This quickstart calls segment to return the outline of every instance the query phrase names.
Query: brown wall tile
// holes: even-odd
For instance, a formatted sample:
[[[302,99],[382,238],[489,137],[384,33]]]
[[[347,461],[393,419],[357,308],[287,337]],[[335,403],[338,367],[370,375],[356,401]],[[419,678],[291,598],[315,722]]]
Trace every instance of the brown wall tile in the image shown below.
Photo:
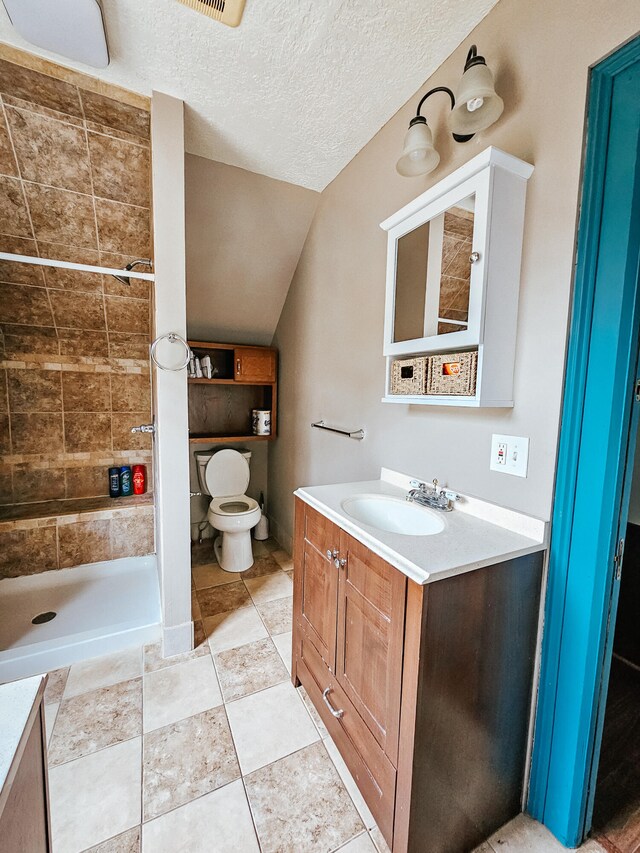
[[[150,213],[148,209],[96,198],[95,203],[100,245],[106,251],[115,253],[119,252],[145,258],[150,257],[151,247],[150,224]]]
[[[45,272],[47,287],[55,289],[63,289],[87,292],[102,292],[102,275],[98,273],[91,273],[65,269],[60,267],[48,267]],[[76,261],[79,263],[86,263],[83,261]]]
[[[102,294],[84,293],[76,292],[51,290],[49,294],[55,318],[56,326],[79,329],[98,330],[105,329],[105,321],[104,306]]]
[[[150,155],[148,147],[131,144],[111,137],[89,133],[88,135],[94,191],[95,195],[104,198],[148,208],[151,206]]]
[[[10,411],[15,412],[59,412],[62,408],[60,371],[31,369],[10,369],[7,371]]]
[[[111,418],[109,414],[85,414],[73,413],[66,414],[64,419],[65,451],[69,453],[105,451],[111,451]]]
[[[4,60],[0,60],[0,92],[12,96],[21,98],[38,103],[51,109],[82,117],[78,90],[75,86]]]
[[[107,326],[109,331],[128,332],[138,334],[143,334],[148,337],[149,331],[149,302],[145,300],[131,299],[113,296],[105,296],[105,301],[107,317]]]
[[[57,558],[56,527],[37,527],[32,529],[3,532],[0,533],[0,577],[15,577],[25,575],[30,575],[57,568]]]
[[[113,558],[132,556],[142,556],[147,554],[154,553],[154,515],[153,508],[132,510],[126,515],[113,518],[111,522],[111,545]]]
[[[128,285],[120,282],[112,276],[104,276],[103,286],[105,294],[140,299],[151,299],[153,283],[148,281],[130,278]],[[101,262],[103,266],[122,270],[128,263],[138,259],[127,255],[101,251]],[[152,268],[142,267],[136,268],[142,272],[152,272]]]
[[[107,495],[109,493],[108,470],[108,466],[89,466],[85,467],[66,468],[66,492],[67,498],[83,498]]]
[[[61,355],[69,356],[90,357],[109,357],[108,341],[106,332],[72,329],[58,329],[59,342]]]
[[[60,453],[64,450],[63,441],[62,414],[48,414],[32,413],[28,414],[12,413],[10,417],[11,421],[11,435],[12,453],[17,454],[47,453],[51,454]]]
[[[150,343],[148,335],[137,335],[122,333],[115,333],[109,330],[109,357],[116,358],[147,359],[149,355],[149,345]]]
[[[64,371],[62,375],[62,388],[65,413],[70,412],[106,412],[111,410],[111,396],[109,375],[105,373],[92,373],[86,372]]]
[[[103,520],[85,521],[68,524],[62,524],[58,526],[59,558],[60,568],[64,568],[111,559],[110,530],[110,520]]]
[[[6,175],[17,177],[19,173],[18,172],[15,159],[12,148],[4,115],[0,113],[0,173]]]
[[[0,260],[0,281],[19,284],[28,284],[38,286],[45,286],[44,271],[39,267],[23,263]],[[36,256],[38,252],[35,240],[31,239],[0,234],[0,251],[10,253],[20,254],[28,256]]]
[[[12,323],[42,326],[54,326],[53,317],[46,289],[21,285],[0,283],[0,323]]]
[[[65,498],[65,471],[63,467],[43,468],[25,465],[15,465],[13,471],[13,501],[17,503],[37,501],[59,500]]]
[[[11,452],[10,431],[9,425],[10,425],[9,415],[2,413],[0,416],[0,454],[7,455]]]
[[[124,412],[120,412],[112,416],[112,429],[113,451],[139,450],[150,450],[152,447],[152,436],[148,434],[131,434],[131,427],[149,423],[151,419],[150,410],[134,413]]]
[[[37,241],[57,242],[84,248],[98,248],[92,197],[56,188],[26,183],[25,189],[35,236]]]
[[[22,191],[21,183],[18,179],[0,175],[0,233],[22,237],[33,237],[31,226]]]
[[[85,129],[35,113],[10,107],[6,111],[9,127],[22,177],[25,180],[84,193],[91,194],[91,175]]]
[[[138,412],[151,410],[150,379],[148,375],[128,374],[111,374],[111,391],[113,412]]]
[[[150,135],[150,113],[101,95],[84,90],[80,90],[84,114],[87,120],[148,139]]]
[[[11,466],[4,466],[0,468],[0,505],[10,504],[13,500],[12,485],[12,470]],[[0,431],[2,428],[2,418],[5,416],[0,416]],[[0,435],[0,445],[2,440]]]
[[[55,328],[24,325],[0,324],[0,340],[4,340],[4,358],[12,359],[25,354],[55,355],[59,353],[58,339]]]

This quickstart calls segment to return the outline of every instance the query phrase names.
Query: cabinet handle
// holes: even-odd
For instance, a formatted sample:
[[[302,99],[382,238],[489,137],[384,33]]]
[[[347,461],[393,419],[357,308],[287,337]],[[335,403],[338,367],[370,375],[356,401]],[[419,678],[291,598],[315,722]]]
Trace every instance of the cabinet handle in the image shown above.
[[[241,362],[239,357],[236,361],[236,372],[239,374],[241,370]]]
[[[469,262],[473,264],[480,260],[480,256],[479,252],[475,251],[470,254],[469,258]]]
[[[338,556],[339,552],[337,549],[328,549],[326,552],[327,559],[331,561],[331,560],[335,560]]]
[[[342,710],[335,710],[332,706],[328,698],[328,694],[329,694],[332,688],[328,687],[323,691],[322,696],[324,701],[331,714],[336,718],[341,718],[345,712]]]

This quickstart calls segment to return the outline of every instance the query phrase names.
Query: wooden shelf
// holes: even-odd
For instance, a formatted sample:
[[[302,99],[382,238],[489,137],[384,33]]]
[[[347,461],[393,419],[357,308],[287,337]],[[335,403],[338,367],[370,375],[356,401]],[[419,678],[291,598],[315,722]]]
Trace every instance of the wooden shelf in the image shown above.
[[[254,441],[262,441],[275,439],[276,435],[260,436],[252,434],[247,435],[223,435],[203,436],[197,435],[189,437],[189,443],[204,443],[209,444]]]
[[[226,379],[214,378],[210,379],[202,377],[204,378],[188,378],[188,383],[191,384],[220,385],[232,385],[236,386],[240,385],[247,386],[270,386],[274,384],[270,382],[239,382],[234,379]]]

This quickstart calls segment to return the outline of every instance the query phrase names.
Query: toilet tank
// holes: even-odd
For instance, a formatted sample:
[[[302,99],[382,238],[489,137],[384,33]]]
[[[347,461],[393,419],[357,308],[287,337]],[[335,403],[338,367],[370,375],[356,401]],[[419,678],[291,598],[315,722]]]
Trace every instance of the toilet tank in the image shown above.
[[[205,472],[206,467],[213,454],[224,448],[218,448],[215,450],[206,450],[194,451],[194,455],[196,462],[198,481],[200,491],[205,495],[209,495],[210,493],[206,485]],[[252,451],[244,450],[237,451],[242,455],[250,466]]]

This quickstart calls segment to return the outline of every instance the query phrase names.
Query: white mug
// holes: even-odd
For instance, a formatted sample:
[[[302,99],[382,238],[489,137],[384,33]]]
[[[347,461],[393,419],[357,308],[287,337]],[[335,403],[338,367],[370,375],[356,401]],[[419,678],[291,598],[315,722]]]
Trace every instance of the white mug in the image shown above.
[[[270,435],[271,431],[271,410],[252,409],[252,420],[253,434],[258,435]]]

